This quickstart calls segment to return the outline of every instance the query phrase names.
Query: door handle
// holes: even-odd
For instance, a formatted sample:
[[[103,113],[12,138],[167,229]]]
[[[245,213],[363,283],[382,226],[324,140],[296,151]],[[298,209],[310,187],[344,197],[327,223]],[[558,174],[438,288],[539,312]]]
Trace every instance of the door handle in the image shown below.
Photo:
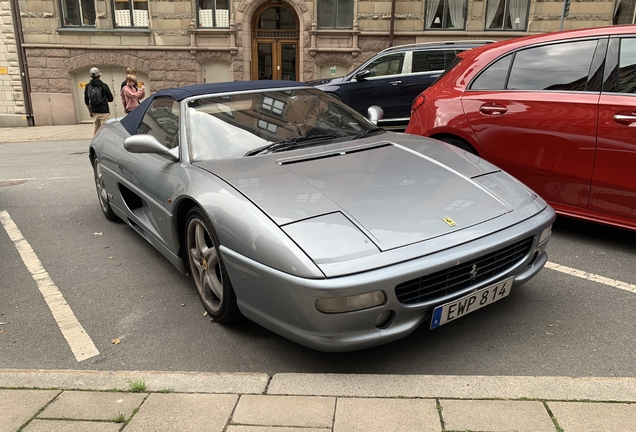
[[[479,109],[481,113],[488,115],[501,115],[507,112],[507,108],[501,106],[493,105],[482,105]]]
[[[390,82],[390,85],[397,85],[401,84],[401,81],[397,80],[399,81],[394,81]]]
[[[634,115],[615,114],[613,117],[614,121],[620,124],[630,124],[636,122],[636,116]]]

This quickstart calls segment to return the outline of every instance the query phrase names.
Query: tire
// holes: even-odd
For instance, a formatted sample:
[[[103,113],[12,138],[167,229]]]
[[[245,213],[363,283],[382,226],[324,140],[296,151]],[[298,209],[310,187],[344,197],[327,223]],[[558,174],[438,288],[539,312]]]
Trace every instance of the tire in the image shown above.
[[[475,155],[479,156],[475,149],[472,146],[462,139],[456,137],[450,136],[443,136],[436,139],[445,142]]]
[[[207,214],[200,207],[194,207],[188,212],[185,233],[185,242],[187,257],[187,262],[200,299],[205,309],[213,320],[222,323],[228,323],[239,319],[241,315],[237,305],[236,297],[220,253],[220,243]]]
[[[99,159],[95,158],[93,163],[94,173],[94,178],[99,202],[103,213],[106,218],[111,221],[115,221],[119,219],[115,214],[112,209],[110,205],[107,192],[104,184],[103,177],[100,164]]]

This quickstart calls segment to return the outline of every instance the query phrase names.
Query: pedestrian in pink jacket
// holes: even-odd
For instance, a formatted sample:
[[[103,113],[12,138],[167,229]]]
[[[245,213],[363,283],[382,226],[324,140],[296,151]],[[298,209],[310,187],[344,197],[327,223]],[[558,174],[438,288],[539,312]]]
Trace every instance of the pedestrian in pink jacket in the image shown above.
[[[145,97],[145,92],[144,85],[140,86],[138,90],[135,88],[137,84],[136,76],[132,75],[126,75],[126,84],[121,90],[122,99],[126,102],[124,102],[125,113],[128,114],[135,108],[139,105],[139,101]]]

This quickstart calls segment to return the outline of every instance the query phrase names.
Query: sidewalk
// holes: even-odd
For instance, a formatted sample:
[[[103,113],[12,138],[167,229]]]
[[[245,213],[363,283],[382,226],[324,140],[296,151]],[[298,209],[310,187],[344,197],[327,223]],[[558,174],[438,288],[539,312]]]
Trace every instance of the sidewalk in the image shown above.
[[[48,126],[16,127],[8,128],[0,128],[0,143],[24,142],[45,141],[83,140],[92,140],[94,127],[92,124],[80,124],[78,125]]]
[[[443,431],[630,432],[636,430],[636,378],[503,377],[467,376],[425,376],[280,373],[272,376],[256,373],[205,373],[138,371],[124,372],[74,371],[41,371],[0,369],[0,431],[51,432],[80,431],[208,431],[243,432],[266,431],[277,432],[358,431],[362,432],[411,431]]]

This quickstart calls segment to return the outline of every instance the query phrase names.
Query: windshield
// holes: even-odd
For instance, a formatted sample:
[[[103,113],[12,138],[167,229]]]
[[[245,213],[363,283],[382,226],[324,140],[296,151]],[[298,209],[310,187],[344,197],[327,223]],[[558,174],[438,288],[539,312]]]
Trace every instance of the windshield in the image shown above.
[[[283,142],[293,145],[279,146],[280,151],[289,149],[301,142],[305,145],[314,138],[323,145],[325,140],[338,141],[352,139],[369,130],[377,130],[376,126],[359,114],[341,102],[316,89],[291,89],[287,90],[266,90],[257,92],[218,96],[207,96],[189,102],[187,112],[190,155],[193,161],[242,156],[260,148],[266,148],[268,144]]]

